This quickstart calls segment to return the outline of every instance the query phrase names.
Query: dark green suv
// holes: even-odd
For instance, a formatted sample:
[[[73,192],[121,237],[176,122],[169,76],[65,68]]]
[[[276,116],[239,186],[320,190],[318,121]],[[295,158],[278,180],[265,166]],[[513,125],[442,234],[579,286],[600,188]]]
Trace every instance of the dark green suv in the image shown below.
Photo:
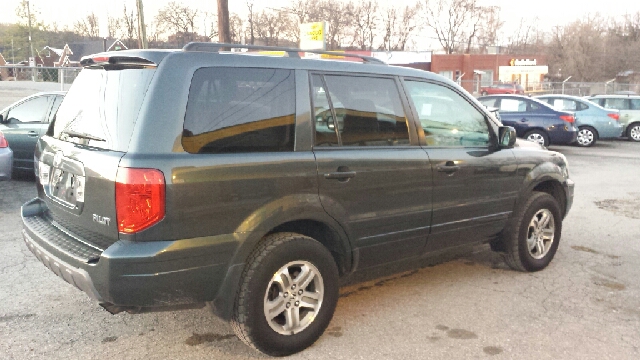
[[[59,109],[54,124],[36,145],[38,197],[23,205],[24,239],[30,250],[51,270],[83,291],[110,312],[140,312],[210,305],[215,314],[230,321],[240,340],[269,355],[288,355],[310,346],[322,334],[332,318],[338,298],[338,279],[385,264],[431,255],[468,244],[489,243],[494,250],[501,251],[510,267],[526,272],[544,269],[554,256],[560,241],[562,222],[572,204],[573,190],[565,157],[529,142],[516,142],[514,129],[502,126],[480,103],[455,83],[433,73],[386,65],[368,57],[334,60],[303,58],[299,50],[266,48],[271,53],[219,51],[239,45],[189,43],[183,50],[134,50],[99,54],[82,60],[83,68]],[[270,56],[281,49],[284,56]]]

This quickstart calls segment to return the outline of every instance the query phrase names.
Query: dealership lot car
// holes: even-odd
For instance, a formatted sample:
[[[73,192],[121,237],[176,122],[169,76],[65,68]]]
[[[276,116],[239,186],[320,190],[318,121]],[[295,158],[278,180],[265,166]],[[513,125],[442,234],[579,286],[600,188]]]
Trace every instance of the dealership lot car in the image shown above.
[[[488,107],[495,107],[499,108],[500,116],[502,123],[515,128],[518,136],[545,146],[551,144],[569,144],[574,142],[577,138],[578,129],[574,126],[575,120],[574,113],[556,110],[547,104],[539,100],[523,96],[515,95],[490,95],[477,98],[481,103]]]
[[[54,117],[58,108],[64,97],[65,92],[41,92],[22,99],[4,109],[0,113],[0,129],[4,134],[14,154],[14,170],[29,171],[33,171],[34,167],[33,159],[35,146],[37,141],[46,131]]]
[[[640,142],[640,96],[630,95],[597,95],[589,98],[590,101],[594,102],[607,109],[617,109],[620,113],[620,122],[623,127],[623,135],[628,137],[630,140]]]
[[[597,104],[583,98],[567,95],[554,94],[538,96],[537,98],[559,110],[575,112],[576,116],[576,125],[579,129],[576,144],[579,146],[591,146],[595,144],[598,139],[609,138],[616,138],[621,136],[623,128],[619,121],[620,115],[618,110],[610,109],[606,109]]]
[[[509,83],[503,83],[499,84],[495,84],[485,87],[481,87],[480,92],[482,96],[488,95],[499,94],[511,94],[524,95],[524,89],[521,85],[517,84]]]
[[[7,180],[11,179],[13,162],[13,152],[9,146],[8,142],[4,136],[1,130],[0,132],[0,180]]]
[[[560,240],[563,220],[573,202],[573,186],[564,156],[526,141],[516,142],[515,129],[499,124],[477,100],[453,82],[435,74],[412,69],[387,66],[372,58],[357,56],[363,63],[298,58],[301,50],[193,42],[180,51],[127,50],[83,58],[83,69],[61,105],[55,123],[36,147],[38,196],[22,206],[23,236],[28,247],[42,263],[113,313],[171,309],[211,304],[215,314],[229,321],[241,341],[269,355],[286,355],[305,349],[318,339],[331,320],[338,298],[338,278],[391,262],[432,255],[464,245],[486,243],[503,254],[508,265],[519,271],[542,271],[554,257]],[[286,52],[286,57],[220,51],[224,46]]]

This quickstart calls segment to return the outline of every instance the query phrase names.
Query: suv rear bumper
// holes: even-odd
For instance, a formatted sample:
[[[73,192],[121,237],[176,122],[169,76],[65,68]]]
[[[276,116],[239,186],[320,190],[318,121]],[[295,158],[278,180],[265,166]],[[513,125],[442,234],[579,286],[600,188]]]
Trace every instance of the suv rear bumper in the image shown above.
[[[22,233],[27,246],[44,265],[66,281],[86,293],[91,298],[100,303],[123,307],[145,308],[150,307],[164,307],[200,303],[213,300],[226,275],[229,262],[236,250],[239,240],[233,235],[227,235],[171,241],[136,242],[120,240],[101,252],[98,259],[87,260],[80,256],[74,255],[84,251],[70,251],[86,245],[74,238],[51,222],[45,222],[46,205],[41,199],[35,198],[22,206],[23,229]],[[74,248],[68,251],[58,244],[72,243]]]

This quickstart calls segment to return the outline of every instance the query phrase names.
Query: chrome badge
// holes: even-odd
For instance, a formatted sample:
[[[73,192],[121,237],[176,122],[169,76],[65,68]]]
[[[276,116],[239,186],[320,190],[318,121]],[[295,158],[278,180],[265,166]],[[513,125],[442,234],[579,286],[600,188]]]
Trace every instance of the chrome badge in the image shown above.
[[[93,214],[93,221],[99,223],[99,224],[109,226],[111,218],[100,216],[96,214]]]

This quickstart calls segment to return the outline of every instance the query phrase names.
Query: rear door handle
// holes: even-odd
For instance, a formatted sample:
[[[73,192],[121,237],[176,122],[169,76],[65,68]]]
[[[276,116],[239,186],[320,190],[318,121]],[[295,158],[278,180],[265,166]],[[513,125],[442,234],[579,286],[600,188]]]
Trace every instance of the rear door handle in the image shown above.
[[[38,132],[34,131],[29,131],[28,134],[28,136],[32,137],[36,137],[38,136]]]

